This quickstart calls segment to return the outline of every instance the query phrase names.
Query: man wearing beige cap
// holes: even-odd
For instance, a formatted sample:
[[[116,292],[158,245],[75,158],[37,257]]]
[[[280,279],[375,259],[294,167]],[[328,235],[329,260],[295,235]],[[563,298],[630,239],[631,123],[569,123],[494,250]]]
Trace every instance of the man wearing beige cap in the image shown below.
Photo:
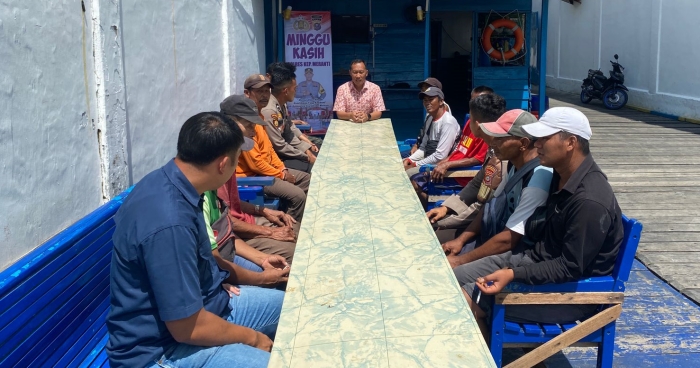
[[[528,125],[536,122],[536,117],[525,111],[516,109],[505,112],[496,122],[479,124],[480,129],[486,134],[492,137],[490,144],[499,160],[509,161],[507,173],[496,190],[492,199],[483,206],[481,213],[457,239],[444,243],[443,247],[456,275],[460,275],[464,264],[492,255],[499,254],[532,244],[525,231],[525,223],[538,207],[545,204],[552,176],[552,169],[541,166],[534,145],[535,139],[522,129]]]
[[[590,154],[589,143],[592,134],[588,120],[583,113],[571,107],[557,107],[546,111],[538,122],[522,128],[529,134],[538,138],[535,145],[542,165],[554,168],[554,172],[546,205],[534,214],[532,218],[541,220],[528,222],[528,232],[535,242],[534,247],[519,253],[511,252],[485,258],[467,265],[458,279],[483,332],[485,325],[483,320],[493,300],[492,294],[496,294],[512,281],[529,284],[561,283],[575,281],[594,276],[606,276],[612,273],[624,234],[621,211],[607,179]],[[523,305],[506,308],[506,319],[521,322],[562,323],[584,319],[594,313],[598,307],[594,305]],[[474,303],[472,296],[476,284],[484,295]]]

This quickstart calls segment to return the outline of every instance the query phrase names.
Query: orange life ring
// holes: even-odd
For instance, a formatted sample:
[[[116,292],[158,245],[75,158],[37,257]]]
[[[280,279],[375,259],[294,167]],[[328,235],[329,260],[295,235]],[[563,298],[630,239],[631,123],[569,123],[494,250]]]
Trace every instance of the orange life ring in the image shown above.
[[[503,18],[505,19],[499,19],[489,24],[484,31],[482,38],[482,43],[484,50],[492,59],[499,60],[508,60],[516,56],[520,51],[524,45],[524,34],[522,29],[513,21]],[[512,30],[516,39],[515,45],[503,55],[500,51],[494,49],[491,43],[491,37],[494,29],[504,27]]]

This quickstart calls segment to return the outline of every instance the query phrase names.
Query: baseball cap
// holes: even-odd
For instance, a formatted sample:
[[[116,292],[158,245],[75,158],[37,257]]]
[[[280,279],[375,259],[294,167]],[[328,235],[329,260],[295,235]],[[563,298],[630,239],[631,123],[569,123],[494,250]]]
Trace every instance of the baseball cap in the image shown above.
[[[580,111],[574,108],[568,107],[555,107],[546,111],[541,117],[539,121],[524,128],[527,133],[535,137],[545,137],[562,131],[577,135],[589,141],[592,135],[588,118]]]
[[[248,90],[258,88],[260,88],[268,84],[271,88],[271,84],[270,82],[264,75],[260,74],[253,74],[248,77],[247,78],[244,83],[244,89]]]
[[[418,88],[422,88],[423,85],[426,84],[431,87],[436,87],[441,90],[442,89],[442,85],[441,83],[438,79],[431,77],[430,77],[425,80],[421,82],[418,84]]]
[[[439,88],[435,87],[430,87],[424,91],[419,93],[418,98],[422,100],[424,96],[437,96],[444,100],[444,93]]]
[[[225,114],[239,117],[259,125],[265,125],[265,123],[258,114],[258,110],[255,102],[244,95],[232,95],[224,99],[220,104],[220,111]]]
[[[526,111],[519,109],[514,109],[506,112],[495,122],[483,123],[479,124],[479,126],[485,134],[494,137],[506,137],[510,136],[530,138],[533,137],[522,129],[526,125],[535,123],[537,120],[534,115]]]
[[[313,73],[313,69],[311,68],[306,68],[305,70],[305,74],[309,73]]]

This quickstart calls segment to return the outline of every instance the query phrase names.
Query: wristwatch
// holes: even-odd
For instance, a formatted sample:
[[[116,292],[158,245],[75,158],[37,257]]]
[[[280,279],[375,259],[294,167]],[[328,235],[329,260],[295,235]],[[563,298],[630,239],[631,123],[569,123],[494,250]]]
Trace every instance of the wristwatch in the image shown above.
[[[260,215],[261,211],[260,213],[260,207],[262,206],[258,205],[255,205],[254,209],[254,213],[257,215]]]

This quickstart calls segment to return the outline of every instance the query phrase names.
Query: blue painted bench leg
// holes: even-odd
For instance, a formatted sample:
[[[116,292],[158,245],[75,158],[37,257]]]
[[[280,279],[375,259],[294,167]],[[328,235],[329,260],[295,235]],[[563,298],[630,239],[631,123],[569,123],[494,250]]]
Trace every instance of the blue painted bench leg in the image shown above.
[[[614,365],[612,363],[613,361],[614,345],[616,326],[616,322],[614,321],[602,328],[602,340],[599,344],[599,347],[597,361],[597,368],[610,368]]]
[[[497,367],[502,367],[503,338],[505,319],[505,305],[494,304],[492,314],[493,312],[490,340],[489,345],[490,351]]]

